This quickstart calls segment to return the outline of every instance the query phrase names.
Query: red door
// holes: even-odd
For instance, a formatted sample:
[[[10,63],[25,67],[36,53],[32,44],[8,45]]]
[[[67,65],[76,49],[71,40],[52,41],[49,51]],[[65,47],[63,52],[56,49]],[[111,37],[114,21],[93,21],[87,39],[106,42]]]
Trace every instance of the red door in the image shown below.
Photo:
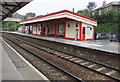
[[[83,27],[83,28],[82,32],[83,30],[82,35],[83,35],[83,39],[85,42],[85,27]]]

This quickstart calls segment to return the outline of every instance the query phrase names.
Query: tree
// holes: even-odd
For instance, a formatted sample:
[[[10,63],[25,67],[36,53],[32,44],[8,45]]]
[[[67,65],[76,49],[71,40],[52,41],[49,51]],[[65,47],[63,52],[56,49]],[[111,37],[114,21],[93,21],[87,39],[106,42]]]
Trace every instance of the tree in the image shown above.
[[[91,16],[93,10],[97,7],[97,6],[95,2],[89,2],[87,6],[87,8]]]
[[[27,13],[26,12],[25,19],[29,19],[34,18],[36,14],[31,12]]]
[[[2,30],[6,31],[6,30],[10,31],[14,31],[18,29],[21,25],[21,24],[15,22],[11,22],[3,21],[2,24]]]
[[[82,10],[78,10],[77,13],[78,14],[82,15],[83,16],[90,17],[89,13],[90,12],[86,9]]]
[[[120,21],[118,17],[120,16],[120,15],[119,11],[113,10],[109,10],[109,11],[101,15],[96,14],[93,16],[91,16],[92,18],[98,21],[97,32],[101,32],[112,33],[116,33],[114,34],[120,33],[117,31],[120,31],[120,26],[119,28],[120,24]]]
[[[35,17],[36,14],[31,12],[25,14],[27,15],[25,16],[30,17]]]

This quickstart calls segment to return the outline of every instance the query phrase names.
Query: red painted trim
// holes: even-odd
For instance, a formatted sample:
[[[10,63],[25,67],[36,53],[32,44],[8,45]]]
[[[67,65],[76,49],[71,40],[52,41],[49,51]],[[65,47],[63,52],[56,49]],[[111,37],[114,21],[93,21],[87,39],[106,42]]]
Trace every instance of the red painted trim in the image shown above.
[[[22,21],[19,22],[23,22],[33,20],[43,18],[49,16],[58,14],[66,12],[80,17],[93,21],[96,22],[98,22],[90,18],[82,16],[72,12],[65,10],[63,11],[58,12],[51,14],[47,15],[35,18]]]
[[[80,15],[69,11],[65,11],[67,12],[81,17],[92,21],[97,22],[97,21],[87,17]]]
[[[92,23],[97,24],[97,22],[86,20],[85,18],[81,18],[68,14],[66,15],[72,16],[76,18],[84,20]],[[58,16],[65,15],[67,14],[59,14],[61,15],[56,15]],[[48,21],[49,21],[49,20],[48,19]]]
[[[43,16],[35,18],[22,21],[19,22],[25,22],[26,21],[38,19],[43,18],[49,16],[58,14],[66,12],[67,11],[62,11],[58,12],[50,14]]]
[[[54,34],[49,34],[49,36],[54,36]]]
[[[83,41],[85,40],[79,39],[77,40],[79,41]]]
[[[81,38],[82,36],[82,22],[79,22],[79,39],[83,39]]]
[[[75,38],[64,37],[64,39],[75,40]]]
[[[66,15],[72,16],[76,18],[81,19],[87,21],[89,21],[84,18],[81,18],[68,14]],[[88,22],[91,22],[95,24],[97,24],[97,22],[89,20],[91,21]]]
[[[64,39],[66,36],[66,23],[64,23]]]
[[[41,36],[41,34],[33,34],[31,35],[36,35]]]
[[[56,24],[54,24],[54,34],[55,32],[54,37],[55,39],[56,37]]]
[[[95,40],[93,38],[91,39],[86,39],[86,41]]]

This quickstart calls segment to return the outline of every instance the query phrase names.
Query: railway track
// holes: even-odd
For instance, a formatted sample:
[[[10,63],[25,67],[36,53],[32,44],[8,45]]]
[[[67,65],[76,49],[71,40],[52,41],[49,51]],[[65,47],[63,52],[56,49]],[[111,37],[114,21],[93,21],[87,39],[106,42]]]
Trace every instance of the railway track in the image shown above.
[[[18,44],[22,42],[18,42],[12,39],[13,40],[6,38],[4,38],[10,41],[23,49],[32,54],[36,56],[49,64],[54,67],[66,74],[74,79],[74,80],[80,82],[78,81],[83,82],[85,81],[81,79],[71,73],[68,72],[60,67],[49,61],[40,56],[39,57],[36,53],[32,53],[34,52],[30,50],[25,48],[26,47],[24,47]]]
[[[17,40],[25,43],[40,49],[52,54],[56,55],[61,58],[76,64],[84,67],[98,73],[113,79],[116,80],[120,80],[120,75],[119,77],[120,73],[120,69],[115,68],[101,63],[97,62],[87,59],[80,57],[74,56],[70,54],[66,53],[56,50],[50,48],[45,46],[35,44],[22,40],[17,38],[17,39],[13,37],[10,37],[16,39]],[[82,81],[81,78],[80,80]]]

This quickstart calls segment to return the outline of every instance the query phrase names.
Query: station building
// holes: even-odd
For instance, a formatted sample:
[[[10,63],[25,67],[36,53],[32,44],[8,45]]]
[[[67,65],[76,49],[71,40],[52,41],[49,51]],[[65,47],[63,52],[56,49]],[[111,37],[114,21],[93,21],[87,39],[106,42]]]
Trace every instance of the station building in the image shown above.
[[[62,10],[64,11],[61,11],[54,13],[39,17],[37,17],[35,18],[22,21],[20,21],[20,24],[24,25],[22,26],[29,29],[29,31],[32,30],[32,34],[35,35],[41,36],[45,36],[47,37],[52,36],[56,38],[59,37],[63,37],[65,39],[74,40],[81,41],[85,41],[94,40],[94,37],[95,29],[97,25],[97,21],[94,20],[87,17],[82,16],[80,15],[67,10]]]

